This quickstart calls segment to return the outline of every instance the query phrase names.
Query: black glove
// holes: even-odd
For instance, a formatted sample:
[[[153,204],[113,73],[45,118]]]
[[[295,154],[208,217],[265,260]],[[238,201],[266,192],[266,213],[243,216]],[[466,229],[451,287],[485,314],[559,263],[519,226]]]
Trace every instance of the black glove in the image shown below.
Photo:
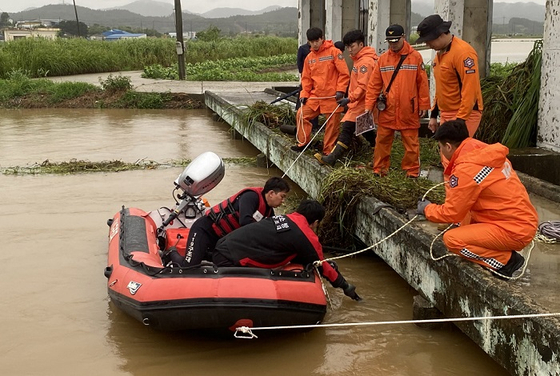
[[[353,285],[346,282],[346,285],[342,287],[345,295],[349,297],[354,300],[358,301],[362,300],[361,297],[359,297],[355,290],[356,290],[356,287]]]
[[[305,105],[308,99],[309,98],[300,98],[300,101],[301,105]]]
[[[356,292],[355,293],[356,287],[353,285],[348,283],[343,276],[339,273],[339,275],[335,281],[331,283],[333,287],[337,288],[341,288],[344,292],[345,295],[357,301],[361,300],[361,299]]]
[[[425,199],[424,200],[420,199],[418,201],[416,213],[420,215],[424,215],[425,207],[432,203],[429,200]]]
[[[337,103],[342,107],[346,107],[350,101],[350,99],[348,98],[344,98],[337,100]]]
[[[341,91],[337,91],[335,95],[335,98],[337,101],[343,98],[345,94],[345,93]]]

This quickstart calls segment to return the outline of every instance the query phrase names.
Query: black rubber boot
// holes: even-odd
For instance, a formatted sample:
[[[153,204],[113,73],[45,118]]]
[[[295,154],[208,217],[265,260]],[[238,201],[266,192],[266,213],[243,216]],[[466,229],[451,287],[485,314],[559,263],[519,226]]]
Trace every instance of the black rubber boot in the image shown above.
[[[343,143],[339,141],[335,146],[334,150],[328,155],[326,156],[322,156],[320,161],[324,164],[327,164],[331,166],[335,166],[336,160],[343,156],[346,151],[347,151],[348,147]]]

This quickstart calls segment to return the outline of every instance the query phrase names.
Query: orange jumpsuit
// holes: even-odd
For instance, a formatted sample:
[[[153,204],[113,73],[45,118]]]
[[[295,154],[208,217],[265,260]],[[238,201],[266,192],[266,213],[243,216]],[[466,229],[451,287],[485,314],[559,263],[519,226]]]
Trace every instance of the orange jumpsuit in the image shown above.
[[[303,146],[310,142],[312,125],[310,120],[323,113],[327,118],[332,114],[326,125],[323,143],[323,153],[328,154],[332,151],[338,137],[340,122],[340,114],[343,110],[336,102],[335,95],[337,91],[345,93],[347,89],[349,81],[348,67],[341,51],[334,46],[332,40],[325,40],[317,51],[311,50],[305,61],[301,79],[302,89],[300,93],[300,98],[308,98],[307,103],[299,108],[296,117],[298,146]]]
[[[511,163],[507,158],[508,148],[498,143],[489,145],[472,138],[466,138],[454,153],[445,172],[450,176],[446,199],[443,205],[429,204],[425,209],[425,217],[430,221],[444,223],[452,223],[460,221],[470,212],[471,224],[461,226],[446,232],[443,237],[444,243],[450,251],[485,267],[497,270],[507,264],[513,251],[519,251],[532,241],[537,229],[538,219],[536,211],[531,203],[527,192],[512,167]]]
[[[477,54],[470,44],[453,35],[452,42],[446,50],[437,53],[432,65],[435,79],[435,97],[431,115],[432,118],[440,116],[440,124],[458,118],[465,120],[469,132],[469,136],[473,138],[481,120],[483,107]],[[441,154],[442,163],[445,169],[449,161]]]
[[[378,57],[373,47],[365,46],[355,56],[351,56],[353,62],[353,66],[350,78],[350,83],[348,91],[348,97],[351,101],[347,104],[348,110],[341,121],[346,121],[355,122],[357,117],[365,112],[365,102],[368,83],[371,75],[375,68]]]
[[[418,128],[420,127],[419,112],[430,108],[429,90],[427,76],[425,72],[421,55],[405,41],[403,47],[399,52],[387,51],[379,57],[378,63],[370,79],[366,96],[366,109],[378,112],[378,124],[373,171],[384,176],[390,168],[390,156],[395,130],[400,131],[405,150],[405,154],[401,163],[402,169],[406,171],[408,176],[417,177],[419,173],[420,165],[419,161],[420,151],[418,136]],[[387,95],[386,110],[378,111],[376,107],[378,98],[381,91],[385,91],[401,58],[401,55],[407,55],[395,77]]]

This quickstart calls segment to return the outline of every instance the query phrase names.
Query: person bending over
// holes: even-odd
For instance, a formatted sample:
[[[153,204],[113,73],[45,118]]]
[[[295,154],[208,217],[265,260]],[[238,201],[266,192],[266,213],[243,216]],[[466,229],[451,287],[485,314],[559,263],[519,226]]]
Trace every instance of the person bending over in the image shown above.
[[[294,262],[307,265],[319,260],[324,260],[322,247],[316,234],[320,222],[326,213],[324,207],[314,200],[303,200],[294,213],[269,217],[236,230],[218,241],[213,257],[214,264],[218,266],[247,266],[267,268],[275,268]],[[320,270],[323,276],[329,280],[333,287],[342,289],[346,295],[355,300],[360,299],[355,290],[355,286],[348,283],[339,271],[327,262],[323,262]]]
[[[177,251],[173,251],[170,256],[172,261],[182,266],[190,266],[200,264],[214,248],[219,239],[238,228],[274,215],[274,208],[279,207],[284,201],[290,188],[286,181],[278,177],[272,177],[265,183],[264,187],[253,187],[243,189],[227,199],[209,209],[206,214],[195,221],[190,229],[186,245],[186,255],[180,255]]]

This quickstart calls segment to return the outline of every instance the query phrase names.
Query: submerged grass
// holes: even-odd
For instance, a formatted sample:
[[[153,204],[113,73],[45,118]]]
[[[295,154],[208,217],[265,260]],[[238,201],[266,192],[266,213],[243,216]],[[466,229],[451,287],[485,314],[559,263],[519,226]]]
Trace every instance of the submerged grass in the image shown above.
[[[27,175],[50,174],[71,174],[82,173],[105,172],[116,172],[138,170],[147,170],[161,168],[176,167],[180,167],[188,165],[192,161],[188,159],[176,160],[171,160],[164,163],[160,163],[155,161],[142,159],[132,163],[116,160],[95,162],[84,160],[72,159],[68,161],[58,162],[53,162],[46,160],[41,163],[37,163],[26,166],[17,166],[0,168],[0,172],[5,175]],[[256,165],[256,157],[243,157],[239,158],[223,158],[224,164]]]

